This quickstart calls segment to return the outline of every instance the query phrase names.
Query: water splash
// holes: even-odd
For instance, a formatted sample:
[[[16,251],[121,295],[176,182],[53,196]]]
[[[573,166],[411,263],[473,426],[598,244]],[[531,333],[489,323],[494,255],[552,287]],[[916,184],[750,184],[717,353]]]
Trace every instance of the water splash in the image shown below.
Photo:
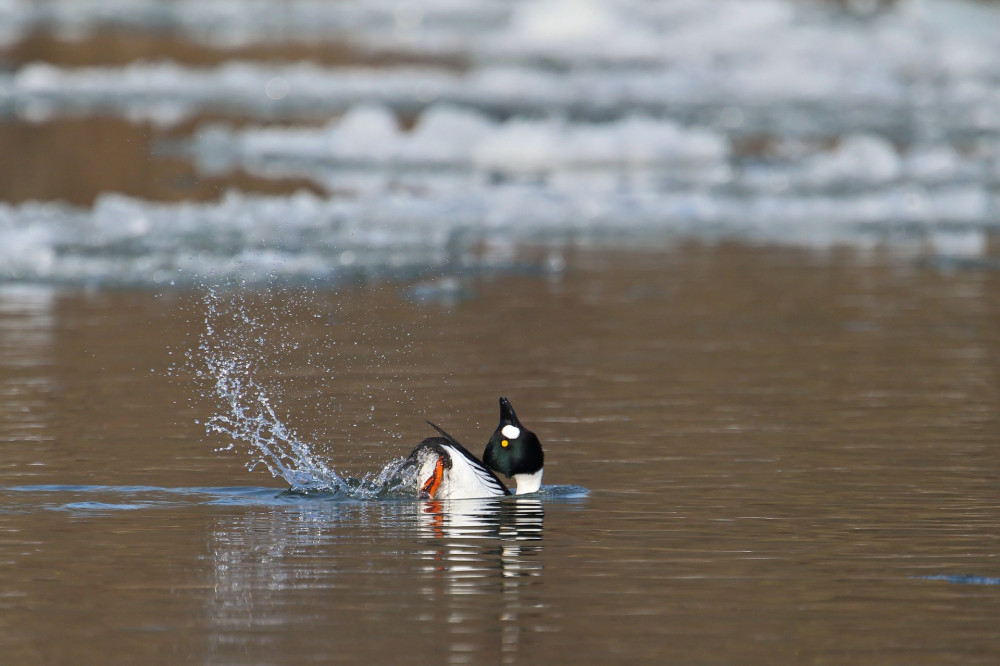
[[[210,373],[215,379],[215,394],[229,409],[225,412],[214,415],[205,426],[209,433],[221,434],[233,440],[222,450],[232,450],[238,441],[248,443],[255,452],[247,468],[251,470],[263,464],[274,477],[283,477],[292,487],[308,490],[336,490],[342,483],[341,477],[331,468],[315,456],[310,445],[304,442],[278,418],[264,390],[250,376],[242,376],[248,371],[237,358],[208,354],[206,360]]]
[[[267,331],[267,323],[249,313],[238,292],[226,296],[220,289],[209,288],[203,297],[204,325],[196,354],[188,353],[188,360],[198,366],[195,373],[202,386],[202,395],[216,400],[216,413],[205,422],[206,433],[213,437],[221,436],[229,442],[215,450],[228,451],[243,448],[251,456],[245,467],[251,471],[263,466],[274,478],[284,478],[293,492],[345,494],[362,500],[399,495],[413,496],[416,486],[416,478],[403,467],[404,458],[390,461],[377,472],[366,474],[358,478],[340,474],[323,456],[323,446],[304,439],[279,416],[269,394],[269,388],[255,376],[275,363],[273,353],[299,345],[285,341],[278,343],[277,351],[269,345],[269,338],[288,332],[283,330]]]

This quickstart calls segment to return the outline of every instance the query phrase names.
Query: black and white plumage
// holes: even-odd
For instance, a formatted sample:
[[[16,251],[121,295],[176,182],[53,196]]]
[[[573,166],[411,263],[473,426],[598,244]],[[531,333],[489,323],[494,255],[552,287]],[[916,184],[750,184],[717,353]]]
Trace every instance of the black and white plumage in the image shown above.
[[[443,436],[427,438],[411,452],[407,464],[415,465],[420,486],[419,495],[421,499],[435,499],[440,500],[497,497],[511,494],[510,492],[494,473],[455,439],[432,423],[430,424]]]
[[[405,465],[415,467],[420,486],[419,495],[421,499],[467,499],[497,497],[512,494],[493,471],[515,479],[517,494],[537,492],[541,486],[544,458],[540,442],[535,434],[522,425],[507,398],[500,397],[500,422],[486,446],[482,462],[453,437],[434,424],[427,421],[441,436],[424,439],[411,453]]]
[[[500,421],[485,449],[483,460],[486,466],[509,479],[513,478],[516,483],[516,495],[537,492],[540,488],[543,474],[544,454],[538,437],[521,423],[507,398],[501,397],[499,401],[500,407]]]

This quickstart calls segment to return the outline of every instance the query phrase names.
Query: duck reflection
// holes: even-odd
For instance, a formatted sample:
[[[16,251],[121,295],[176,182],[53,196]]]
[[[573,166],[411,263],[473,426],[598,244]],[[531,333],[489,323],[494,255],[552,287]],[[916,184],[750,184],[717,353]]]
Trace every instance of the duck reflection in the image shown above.
[[[412,502],[352,502],[290,497],[252,506],[234,507],[237,512],[215,518],[208,538],[210,573],[206,610],[210,627],[207,663],[244,663],[249,656],[303,649],[306,644],[374,658],[381,654],[408,654],[417,649],[425,660],[450,663],[489,662],[512,663],[526,652],[523,644],[549,623],[541,589],[544,508],[540,499],[522,498]]]
[[[521,650],[522,632],[525,626],[537,626],[544,607],[538,595],[532,594],[532,588],[542,580],[543,566],[541,557],[544,515],[541,500],[529,498],[494,499],[421,502],[418,506],[418,528],[426,543],[420,554],[426,565],[423,572],[429,595],[443,597],[435,607],[448,614],[446,618],[434,613],[430,619],[444,619],[449,631],[449,663],[465,663],[482,661],[483,654],[499,655],[502,663],[513,663]],[[489,646],[472,639],[484,622],[498,625],[500,646]],[[491,607],[497,616],[493,619],[472,596],[483,596],[500,601]]]

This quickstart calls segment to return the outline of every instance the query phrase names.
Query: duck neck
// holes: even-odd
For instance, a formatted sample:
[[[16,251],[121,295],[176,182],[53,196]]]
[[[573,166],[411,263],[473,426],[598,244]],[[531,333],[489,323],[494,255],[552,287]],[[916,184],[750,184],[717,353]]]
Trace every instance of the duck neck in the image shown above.
[[[515,494],[521,495],[538,491],[541,486],[543,470],[541,469],[536,472],[529,474],[515,474],[513,477],[516,483],[516,490]]]

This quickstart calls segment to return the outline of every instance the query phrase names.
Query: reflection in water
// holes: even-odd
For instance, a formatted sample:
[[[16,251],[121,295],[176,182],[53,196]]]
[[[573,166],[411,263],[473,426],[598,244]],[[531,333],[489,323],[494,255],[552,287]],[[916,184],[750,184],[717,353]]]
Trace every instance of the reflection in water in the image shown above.
[[[212,630],[208,633],[210,663],[232,663],[234,652],[252,654],[253,650],[285,639],[284,632],[296,626],[302,604],[298,602],[305,591],[338,588],[337,576],[347,574],[338,545],[340,531],[346,523],[361,531],[376,530],[379,523],[393,525],[401,507],[390,503],[370,509],[342,503],[304,500],[287,506],[270,506],[218,518],[208,535],[214,593],[208,600],[207,614]]]
[[[54,317],[53,313],[54,293],[52,289],[43,287],[6,285],[0,288],[0,442],[19,443],[51,441],[54,437],[47,431],[50,425],[44,415],[43,407],[52,389],[51,368]]]
[[[470,635],[482,626],[480,617],[474,612],[475,604],[467,604],[466,595],[487,594],[499,596],[496,620],[500,628],[499,643],[492,653],[501,655],[502,663],[513,663],[518,655],[523,622],[532,622],[545,606],[538,597],[533,599],[522,593],[541,581],[543,573],[541,560],[544,511],[538,499],[523,498],[510,500],[492,499],[424,502],[419,505],[418,521],[421,535],[429,539],[419,554],[426,564],[422,579],[433,584],[427,588],[444,594],[439,610],[447,612],[446,622],[442,625],[440,615],[434,614],[437,626],[446,626],[450,636],[449,663],[471,663],[476,652],[476,644],[470,641]]]
[[[213,594],[208,601],[208,663],[239,663],[242,655],[249,661],[261,650],[282,650],[282,644],[294,642],[297,650],[317,636],[296,636],[297,627],[309,624],[308,610],[321,597],[329,612],[326,621],[342,628],[357,626],[357,632],[375,631],[379,639],[365,644],[392,653],[404,645],[435,661],[454,663],[499,659],[510,664],[523,654],[523,639],[531,626],[539,626],[544,605],[538,591],[543,578],[542,549],[543,508],[540,499],[468,500],[449,502],[365,502],[304,500],[218,518],[208,540]],[[419,635],[391,636],[416,618],[421,628]],[[377,627],[367,626],[373,608],[380,608]]]

